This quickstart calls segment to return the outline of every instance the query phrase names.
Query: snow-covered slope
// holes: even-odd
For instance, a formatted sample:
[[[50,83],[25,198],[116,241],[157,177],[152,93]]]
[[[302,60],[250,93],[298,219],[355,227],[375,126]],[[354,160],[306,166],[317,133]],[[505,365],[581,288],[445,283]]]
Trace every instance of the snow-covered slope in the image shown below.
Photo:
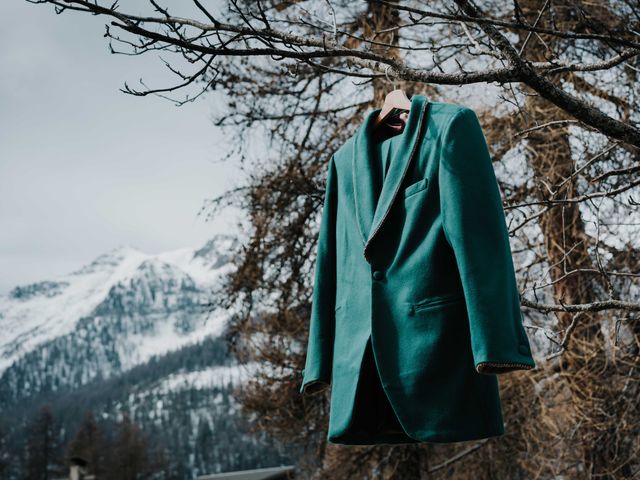
[[[235,249],[235,237],[219,234],[199,249],[182,249],[159,254],[148,254],[129,247],[116,248],[75,271],[57,278],[15,288],[0,299],[0,438],[7,432],[10,462],[8,480],[27,478],[21,460],[33,421],[44,404],[49,405],[55,424],[53,437],[68,446],[86,413],[91,411],[107,431],[114,430],[125,414],[163,450],[176,478],[194,478],[199,473],[253,468],[290,460],[291,449],[283,450],[279,444],[265,434],[250,431],[251,419],[244,417],[235,394],[262,366],[254,363],[240,366],[230,355],[224,334],[230,312],[213,310],[208,306],[216,301],[216,287],[232,267],[229,256]]]
[[[224,327],[226,315],[210,315],[205,306],[211,299],[211,292],[220,278],[229,268],[227,253],[232,247],[235,240],[232,236],[218,235],[197,250],[186,248],[159,254],[147,254],[134,248],[123,246],[101,255],[87,265],[73,272],[53,279],[14,288],[9,294],[0,297],[0,374],[32,352],[66,336],[85,336],[91,332],[104,334],[106,329],[118,337],[113,345],[118,358],[118,369],[126,369],[145,361],[152,355],[169,351],[209,335],[220,333]],[[69,346],[76,349],[84,343],[94,349],[96,338]]]

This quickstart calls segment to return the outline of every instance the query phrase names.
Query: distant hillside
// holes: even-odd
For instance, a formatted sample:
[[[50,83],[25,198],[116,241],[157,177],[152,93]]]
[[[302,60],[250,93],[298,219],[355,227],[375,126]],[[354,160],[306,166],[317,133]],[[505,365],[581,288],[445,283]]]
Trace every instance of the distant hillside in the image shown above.
[[[56,435],[60,447],[69,442],[87,409],[105,423],[118,421],[125,413],[169,453],[173,471],[180,472],[176,478],[190,478],[201,473],[276,465],[290,460],[272,440],[248,433],[246,421],[240,417],[232,392],[255,367],[235,365],[228,357],[223,337],[229,312],[209,312],[207,306],[221,277],[231,269],[227,256],[235,241],[232,236],[218,235],[197,250],[184,249],[151,256],[130,247],[121,247],[100,256],[84,267],[58,278],[15,288],[7,295],[0,297],[0,417],[0,434],[4,432],[11,459],[10,478],[21,478],[23,445],[29,421],[44,403],[50,404],[57,426]]]

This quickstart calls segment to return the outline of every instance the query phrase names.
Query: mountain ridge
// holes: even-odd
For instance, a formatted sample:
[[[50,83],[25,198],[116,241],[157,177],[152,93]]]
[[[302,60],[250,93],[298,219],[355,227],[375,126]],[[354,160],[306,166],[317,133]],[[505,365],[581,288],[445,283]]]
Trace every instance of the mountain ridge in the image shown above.
[[[0,375],[23,355],[32,351],[40,345],[72,332],[82,318],[89,316],[114,294],[114,290],[124,290],[137,287],[141,296],[163,294],[157,287],[164,288],[166,293],[175,293],[176,281],[181,280],[183,290],[196,291],[203,295],[215,286],[220,277],[228,272],[227,251],[235,246],[236,238],[228,234],[218,234],[197,249],[183,248],[155,254],[147,254],[131,246],[123,245],[114,248],[98,256],[88,263],[69,273],[33,283],[14,287],[8,294],[0,295],[0,328],[3,332],[0,342]]]
[[[183,248],[150,255],[127,245],[114,248],[67,274],[14,288],[0,298],[0,426],[0,440],[5,431],[11,460],[9,479],[24,479],[25,449],[30,427],[42,405],[48,405],[55,420],[56,453],[61,456],[77,430],[85,413],[92,412],[109,430],[126,415],[149,435],[153,444],[163,449],[178,478],[193,478],[198,474],[269,466],[282,461],[289,462],[293,450],[284,448],[264,432],[250,432],[251,419],[243,417],[235,394],[263,365],[240,365],[227,352],[225,337],[228,319],[234,312],[211,310],[212,300],[225,275],[234,269],[230,258],[238,240],[233,235],[219,234],[197,248]]]

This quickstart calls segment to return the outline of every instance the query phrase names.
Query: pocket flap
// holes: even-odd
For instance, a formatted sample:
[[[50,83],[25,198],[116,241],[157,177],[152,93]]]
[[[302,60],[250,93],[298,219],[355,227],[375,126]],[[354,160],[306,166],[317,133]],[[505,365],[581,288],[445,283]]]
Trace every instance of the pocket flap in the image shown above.
[[[404,196],[407,197],[420,191],[426,188],[428,183],[428,179],[427,178],[423,178],[423,179],[413,183],[404,189]]]
[[[410,314],[416,313],[416,311],[433,308],[446,305],[460,303],[466,301],[463,292],[451,293],[430,297],[421,301],[410,304]]]

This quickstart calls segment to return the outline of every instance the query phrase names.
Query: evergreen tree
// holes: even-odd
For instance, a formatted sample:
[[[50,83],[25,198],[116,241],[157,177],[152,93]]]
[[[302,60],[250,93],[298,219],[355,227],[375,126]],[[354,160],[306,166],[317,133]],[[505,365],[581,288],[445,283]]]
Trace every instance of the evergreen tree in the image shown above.
[[[107,474],[107,478],[115,480],[136,480],[147,478],[151,472],[149,459],[148,444],[148,438],[144,433],[136,424],[132,422],[129,416],[125,414],[123,420],[119,423],[115,437],[115,443],[110,450],[113,456],[111,460]]]
[[[53,461],[55,446],[55,442],[53,420],[53,416],[49,404],[43,404],[29,426],[26,442],[26,477],[30,480],[48,480],[50,477],[49,468]]]
[[[6,432],[0,427],[0,480],[8,479],[8,474],[9,460],[10,458],[6,438]]]
[[[88,462],[87,470],[89,474],[93,474],[100,478],[103,470],[103,458],[105,445],[103,433],[98,425],[92,412],[88,410],[85,414],[83,421],[74,437],[71,441],[67,449],[66,457],[69,458],[74,456],[82,458]]]
[[[214,473],[208,470],[208,468],[213,462],[213,456],[215,453],[215,445],[213,433],[208,419],[204,418],[200,418],[197,431],[195,450],[196,459],[195,460],[197,469],[199,474],[210,473]]]

